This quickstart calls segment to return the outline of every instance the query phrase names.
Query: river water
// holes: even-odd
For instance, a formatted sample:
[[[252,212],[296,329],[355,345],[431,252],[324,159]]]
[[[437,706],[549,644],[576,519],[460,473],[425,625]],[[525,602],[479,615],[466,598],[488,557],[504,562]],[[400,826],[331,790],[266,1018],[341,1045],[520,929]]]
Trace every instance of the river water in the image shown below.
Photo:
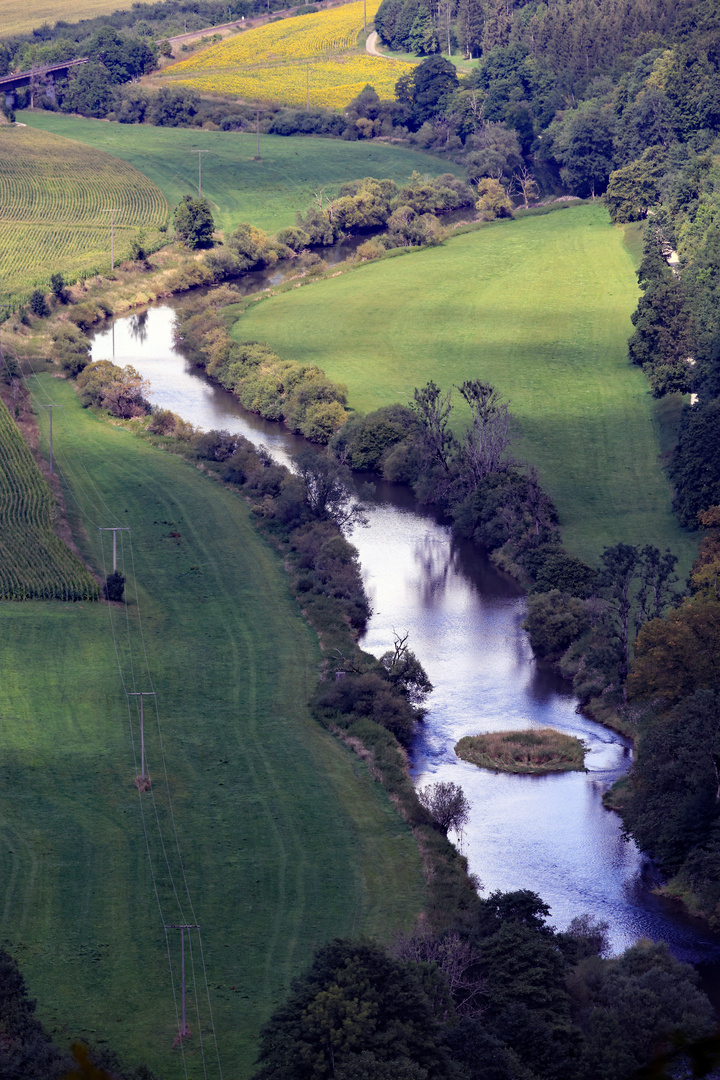
[[[720,984],[720,939],[666,901],[653,897],[650,887],[659,879],[651,863],[621,835],[620,818],[602,807],[602,793],[630,767],[632,752],[627,740],[577,713],[575,699],[562,680],[536,663],[522,627],[526,601],[515,583],[497,571],[472,545],[458,543],[432,513],[416,505],[408,489],[380,483],[366,528],[356,528],[351,538],[358,550],[373,611],[362,645],[377,656],[392,644],[394,632],[405,633],[436,687],[411,755],[416,784],[451,779],[462,786],[472,806],[471,819],[458,843],[487,892],[531,888],[551,907],[551,923],[563,929],[574,916],[586,913],[609,922],[612,950],[619,951],[643,937],[667,940],[678,957],[702,964],[710,991]],[[304,442],[277,425],[246,413],[232,396],[214,385],[172,347],[173,306],[167,302],[116,322],[94,336],[93,358],[133,364],[151,384],[150,399],[203,429],[221,428],[264,444],[277,459],[287,464]],[[548,726],[581,738],[587,744],[586,771],[541,777],[490,773],[457,759],[453,747],[460,737],[485,731]]]

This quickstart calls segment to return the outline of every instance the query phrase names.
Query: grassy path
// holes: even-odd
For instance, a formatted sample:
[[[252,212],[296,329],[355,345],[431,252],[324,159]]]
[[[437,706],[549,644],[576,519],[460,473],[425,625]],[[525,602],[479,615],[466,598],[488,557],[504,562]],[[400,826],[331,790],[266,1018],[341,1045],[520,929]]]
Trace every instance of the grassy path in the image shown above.
[[[442,247],[363,266],[349,274],[270,298],[252,307],[236,324],[232,334],[239,340],[267,340],[282,356],[320,365],[331,378],[348,385],[350,406],[362,411],[411,399],[413,388],[433,379],[445,390],[472,376],[489,380],[507,397],[518,424],[517,456],[536,464],[543,484],[558,504],[568,546],[584,558],[595,559],[604,545],[620,541],[672,545],[687,566],[694,544],[676,523],[670,508],[670,489],[659,462],[660,435],[658,415],[643,374],[627,363],[627,341],[637,294],[632,257],[601,206],[586,205],[548,215],[504,222],[448,240]]]
[[[203,157],[202,178],[203,193],[211,202],[218,229],[232,230],[243,220],[272,233],[294,224],[296,211],[306,212],[317,189],[336,190],[342,183],[370,175],[404,182],[414,170],[435,175],[447,172],[461,172],[456,165],[427,154],[405,148],[368,142],[355,142],[299,136],[288,137],[265,135],[260,136],[260,162],[253,160],[256,150],[256,135],[122,124],[64,116],[53,112],[20,112],[17,117],[30,126],[64,136],[108,152],[130,163],[159,187],[173,208],[185,193],[197,193],[197,149],[210,151]]]
[[[106,1040],[131,1061],[144,1060],[165,1080],[184,1075],[179,1051],[171,1049],[175,1026],[163,921],[200,923],[224,1076],[248,1076],[258,1030],[316,944],[335,934],[383,934],[411,920],[423,903],[419,859],[410,834],[362,765],[313,722],[305,706],[319,656],[315,639],[290,597],[280,559],[255,533],[245,504],[180,459],[159,452],[80,410],[69,384],[47,379],[44,385],[65,408],[54,422],[55,449],[74,526],[93,565],[103,568],[98,525],[129,524],[133,549],[123,540],[121,564],[128,579],[129,606],[44,604],[0,604],[0,861],[2,938],[22,964],[43,1019],[62,1033]],[[146,698],[146,743],[154,796],[139,796],[132,784],[137,766],[137,716],[127,709],[121,675],[128,689],[156,689],[167,770],[167,786],[155,710]],[[202,1076],[197,1023],[190,1013],[193,1036],[185,1051],[190,1076]],[[209,1062],[214,1058],[207,1007],[200,998],[201,1029]],[[177,976],[178,934],[169,938]],[[204,994],[195,942],[198,994]],[[138,597],[148,661],[139,634]],[[109,534],[104,534],[104,560],[111,558]],[[180,841],[175,848],[172,813]]]

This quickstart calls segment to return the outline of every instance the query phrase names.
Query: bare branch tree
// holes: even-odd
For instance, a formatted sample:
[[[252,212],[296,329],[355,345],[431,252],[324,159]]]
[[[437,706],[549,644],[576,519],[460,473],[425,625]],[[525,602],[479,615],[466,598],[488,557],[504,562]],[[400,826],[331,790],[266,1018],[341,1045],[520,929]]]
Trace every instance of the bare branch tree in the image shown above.
[[[449,428],[449,416],[451,409],[451,390],[443,395],[437,385],[432,380],[423,388],[414,390],[413,401],[409,405],[415,412],[422,425],[423,437],[432,455],[445,471],[449,472],[452,453],[457,442]]]
[[[533,175],[524,164],[513,174],[514,190],[523,195],[525,209],[529,208],[529,201],[534,201],[538,199],[540,192],[539,186]]]
[[[296,459],[298,474],[304,486],[306,504],[313,517],[319,520],[333,520],[341,530],[351,529],[355,525],[367,525],[367,519],[363,505],[353,498],[347,486],[349,475],[336,460],[327,454],[322,454],[308,449],[301,452]]]
[[[446,836],[450,830],[459,832],[468,821],[471,807],[461,787],[451,782],[444,782],[440,781],[429,785],[418,791],[418,798],[422,806],[428,811],[434,822]]]
[[[385,652],[380,661],[387,673],[389,679],[403,694],[410,703],[417,708],[421,707],[434,688],[421,663],[407,645],[409,631],[403,637],[394,632],[394,644],[392,649]]]
[[[479,380],[470,380],[457,387],[471,409],[471,422],[465,433],[462,449],[463,470],[474,487],[486,476],[499,470],[503,464],[510,464],[510,460],[503,462],[503,457],[512,440],[510,433],[511,417],[508,410],[508,403],[501,401],[498,393],[492,386]]]
[[[481,953],[456,933],[451,933],[441,937],[434,937],[427,928],[420,928],[407,935],[398,932],[389,950],[396,960],[421,964],[434,964],[442,972],[455,1005],[456,1012],[462,1016],[480,1016],[484,1010],[487,993],[485,982],[479,971]],[[450,1011],[447,1007],[447,1002],[440,1002],[440,1020],[448,1020]]]

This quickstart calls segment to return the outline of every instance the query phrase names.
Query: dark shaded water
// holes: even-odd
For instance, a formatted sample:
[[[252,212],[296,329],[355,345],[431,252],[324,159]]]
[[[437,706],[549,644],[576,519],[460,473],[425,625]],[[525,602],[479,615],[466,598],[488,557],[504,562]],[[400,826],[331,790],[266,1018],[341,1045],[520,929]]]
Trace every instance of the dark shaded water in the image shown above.
[[[536,664],[522,627],[526,603],[516,584],[499,573],[472,547],[455,542],[447,527],[414,503],[410,491],[380,483],[367,527],[355,529],[352,539],[359,551],[373,613],[362,646],[379,656],[392,642],[394,631],[410,633],[410,641],[435,686],[429,713],[413,748],[413,769],[417,784],[448,778],[462,785],[472,805],[471,820],[459,842],[487,891],[532,888],[551,906],[552,922],[561,929],[575,916],[586,912],[609,922],[612,947],[618,951],[642,937],[667,940],[680,958],[706,963],[710,989],[717,983],[716,964],[720,964],[720,939],[650,891],[656,873],[631,842],[623,841],[618,816],[602,808],[601,795],[629,766],[632,752],[626,740],[576,713],[576,701],[561,680]],[[150,399],[203,429],[222,428],[266,445],[275,457],[287,463],[303,443],[280,426],[245,413],[231,395],[213,385],[172,348],[173,307],[166,304],[118,321],[94,338],[93,358],[133,364],[151,383]],[[534,777],[490,773],[458,760],[452,748],[461,736],[491,730],[550,726],[585,740],[587,772]]]

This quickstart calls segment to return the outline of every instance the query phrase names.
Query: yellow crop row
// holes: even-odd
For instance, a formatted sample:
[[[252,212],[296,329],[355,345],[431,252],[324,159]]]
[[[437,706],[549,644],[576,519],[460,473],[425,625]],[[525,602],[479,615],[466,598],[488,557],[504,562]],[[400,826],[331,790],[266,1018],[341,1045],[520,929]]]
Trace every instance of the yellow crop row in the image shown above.
[[[345,108],[362,90],[367,83],[371,84],[381,97],[392,98],[397,80],[408,71],[408,65],[401,62],[358,55],[311,61],[308,69],[305,64],[293,64],[257,66],[234,71],[221,71],[202,73],[192,78],[176,80],[176,84],[185,85],[198,91],[240,96],[246,99],[277,101],[288,105],[302,107],[307,104],[309,80],[309,100],[311,108]]]
[[[363,0],[357,0],[336,8],[308,15],[286,19],[247,31],[239,36],[211,47],[197,55],[168,67],[163,74],[186,76],[197,72],[235,69],[240,65],[264,65],[279,61],[305,59],[352,50],[356,45],[358,35],[363,28]],[[372,21],[379,6],[380,0],[366,0],[367,20]]]

